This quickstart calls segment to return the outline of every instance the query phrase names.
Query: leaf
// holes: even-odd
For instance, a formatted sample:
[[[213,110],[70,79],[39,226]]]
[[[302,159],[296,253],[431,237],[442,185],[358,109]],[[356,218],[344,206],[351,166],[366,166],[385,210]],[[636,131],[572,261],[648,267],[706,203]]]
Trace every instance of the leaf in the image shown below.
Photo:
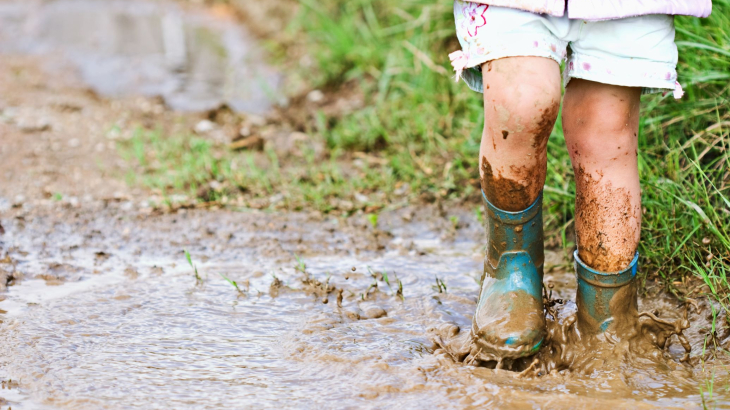
[[[192,262],[191,257],[189,253],[186,249],[184,249],[184,253],[187,260],[187,261],[192,268],[194,268],[194,266]]]

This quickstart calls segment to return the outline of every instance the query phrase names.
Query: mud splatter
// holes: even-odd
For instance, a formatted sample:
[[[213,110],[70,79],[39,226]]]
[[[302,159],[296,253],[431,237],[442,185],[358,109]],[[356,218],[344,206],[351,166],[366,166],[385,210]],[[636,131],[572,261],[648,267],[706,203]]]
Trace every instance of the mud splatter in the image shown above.
[[[687,379],[692,377],[691,367],[683,364],[688,361],[691,348],[682,332],[690,327],[686,308],[684,317],[657,318],[658,312],[633,313],[633,319],[617,323],[608,332],[597,335],[587,335],[580,330],[578,324],[580,320],[572,307],[567,305],[564,309],[547,309],[548,334],[544,348],[536,356],[530,366],[521,373],[521,377],[535,377],[567,371],[572,373],[585,375],[615,371],[627,375],[644,372],[651,368],[667,377]],[[678,361],[674,360],[667,352],[670,340],[674,335],[686,353]]]
[[[631,193],[625,188],[614,188],[610,182],[602,182],[602,175],[597,179],[593,178],[581,165],[576,171],[577,192],[576,197],[576,231],[579,254],[580,258],[589,266],[603,272],[614,272],[625,268],[632,260],[636,251],[636,242],[637,232],[640,226],[640,214],[638,206],[633,206],[631,200]]]
[[[560,102],[552,101],[548,108],[544,109],[542,115],[536,124],[536,126],[533,130],[533,141],[531,146],[536,149],[540,153],[545,152],[549,138],[555,125],[560,107]]]
[[[527,184],[514,180],[502,177],[494,172],[490,164],[484,156],[482,158],[482,165],[483,177],[481,182],[482,188],[490,202],[495,206],[500,209],[513,212],[524,210],[531,205],[531,196]],[[524,180],[529,181],[531,177],[528,168],[524,167],[513,167],[512,171],[518,171],[519,174],[524,176]]]
[[[443,351],[456,362],[493,368],[506,368],[517,372],[516,377],[531,378],[549,376],[574,376],[591,375],[607,382],[615,378],[626,379],[638,374],[661,373],[663,379],[679,379],[684,383],[693,377],[689,361],[690,345],[683,333],[689,326],[688,309],[677,309],[684,312],[683,316],[672,315],[660,318],[657,310],[638,314],[634,311],[634,319],[611,328],[608,332],[598,335],[589,335],[581,332],[577,325],[578,321],[575,303],[552,298],[552,290],[545,292],[544,298],[547,333],[543,346],[535,357],[512,360],[480,360],[482,347],[474,341],[473,335],[456,327],[445,326],[435,332],[434,341],[438,352]],[[667,352],[675,341],[680,344],[685,353],[678,361]]]

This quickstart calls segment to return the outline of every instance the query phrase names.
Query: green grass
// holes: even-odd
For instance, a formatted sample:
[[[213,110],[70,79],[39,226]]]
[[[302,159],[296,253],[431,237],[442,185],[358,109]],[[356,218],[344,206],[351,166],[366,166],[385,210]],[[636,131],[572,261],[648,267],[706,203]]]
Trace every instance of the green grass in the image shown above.
[[[383,0],[300,0],[300,11],[281,40],[281,55],[293,48],[315,60],[316,70],[300,68],[299,75],[308,79],[312,87],[336,94],[340,89],[359,90],[364,99],[364,107],[344,115],[319,113],[305,125],[305,133],[326,145],[324,159],[306,150],[295,158],[278,158],[274,151],[238,152],[191,135],[165,135],[157,131],[140,131],[120,149],[135,166],[129,181],[145,184],[165,196],[182,192],[199,201],[296,210],[305,209],[345,213],[361,209],[377,218],[377,209],[401,201],[463,200],[476,206],[480,201],[477,162],[482,123],[481,97],[452,79],[447,54],[456,49],[451,3],[422,0],[387,1]],[[728,309],[730,291],[727,276],[730,265],[730,173],[728,165],[730,144],[730,0],[716,0],[711,18],[677,17],[677,43],[680,51],[679,74],[687,95],[678,102],[670,96],[651,95],[643,99],[639,160],[643,191],[644,222],[640,247],[642,277],[646,280],[658,280],[679,297],[711,296]],[[575,186],[559,122],[549,141],[549,171],[545,193],[545,217],[549,245],[569,251],[575,246],[572,239]],[[357,162],[356,157],[375,160]]]

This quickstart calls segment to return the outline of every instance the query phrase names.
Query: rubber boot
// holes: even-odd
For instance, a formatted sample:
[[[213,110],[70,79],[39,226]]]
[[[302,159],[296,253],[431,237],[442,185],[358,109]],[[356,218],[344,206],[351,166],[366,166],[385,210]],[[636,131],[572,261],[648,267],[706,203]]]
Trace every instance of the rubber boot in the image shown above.
[[[477,357],[481,360],[497,360],[527,356],[537,352],[545,336],[545,320],[543,308],[542,287],[544,255],[542,211],[542,195],[526,210],[519,212],[509,212],[501,210],[492,205],[483,194],[487,216],[487,246],[481,290],[472,325],[472,335],[477,351]]]
[[[638,316],[638,307],[636,277],[638,261],[638,251],[628,267],[621,271],[608,273],[596,271],[585,264],[580,258],[576,249],[574,255],[578,288],[576,297],[577,311],[577,323],[579,331],[584,335],[596,335],[608,331],[616,334],[616,327],[620,325],[632,328]]]

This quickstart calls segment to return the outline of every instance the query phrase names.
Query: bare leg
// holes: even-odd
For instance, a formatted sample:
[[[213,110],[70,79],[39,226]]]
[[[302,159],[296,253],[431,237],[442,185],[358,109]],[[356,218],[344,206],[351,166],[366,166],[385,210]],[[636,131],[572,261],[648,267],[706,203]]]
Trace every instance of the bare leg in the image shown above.
[[[516,212],[526,209],[536,200],[544,185],[547,161],[546,152],[547,143],[559,111],[561,94],[559,65],[555,61],[540,57],[510,57],[489,62],[483,65],[485,122],[480,151],[480,173],[483,189],[490,202],[499,209]]]
[[[563,129],[576,177],[576,229],[579,258],[592,268],[602,272],[615,272],[626,268],[633,259],[639,242],[641,221],[640,187],[637,163],[637,138],[641,89],[610,85],[573,78],[566,89],[563,112]]]

